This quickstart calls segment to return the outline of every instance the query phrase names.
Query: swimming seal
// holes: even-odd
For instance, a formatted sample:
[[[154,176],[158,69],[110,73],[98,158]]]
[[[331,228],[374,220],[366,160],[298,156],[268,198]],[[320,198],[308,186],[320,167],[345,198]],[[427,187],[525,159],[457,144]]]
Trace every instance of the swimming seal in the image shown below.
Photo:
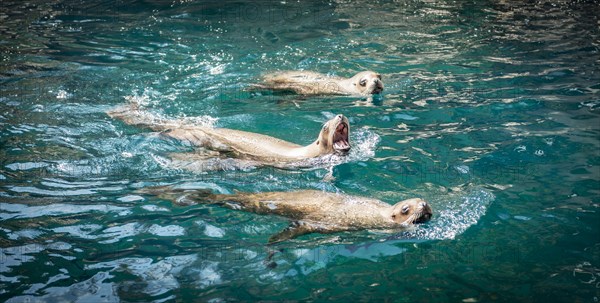
[[[279,167],[284,167],[288,164],[302,160],[330,154],[347,154],[351,147],[349,140],[350,124],[347,118],[342,113],[335,116],[323,125],[315,141],[308,145],[303,146],[266,135],[244,131],[224,128],[216,128],[201,126],[187,125],[178,120],[160,119],[150,119],[147,112],[139,109],[134,105],[126,105],[106,113],[113,118],[119,119],[128,124],[146,127],[160,132],[166,136],[187,142],[193,146],[207,148],[215,152],[211,153],[175,154],[176,158],[201,158],[205,156],[212,157],[219,156],[238,159],[249,162],[253,165],[267,165]]]
[[[392,205],[376,199],[314,190],[306,190],[286,192],[240,193],[230,195],[224,194],[212,194],[205,190],[196,190],[174,189],[167,186],[142,189],[139,193],[157,195],[161,198],[187,204],[199,203],[206,204],[215,204],[233,209],[238,209],[259,214],[273,214],[292,219],[291,223],[287,228],[271,237],[268,242],[278,242],[311,233],[333,233],[345,231],[370,230],[403,230],[419,223],[424,223],[430,220],[432,216],[432,210],[428,203],[419,198],[408,199]]]
[[[307,95],[340,95],[367,96],[381,93],[383,89],[383,84],[381,80],[381,75],[372,71],[367,71],[361,72],[350,78],[345,78],[329,76],[314,72],[306,71],[286,71],[284,72],[276,72],[263,76],[263,84],[256,85],[258,88],[279,91],[291,91],[298,94]]]

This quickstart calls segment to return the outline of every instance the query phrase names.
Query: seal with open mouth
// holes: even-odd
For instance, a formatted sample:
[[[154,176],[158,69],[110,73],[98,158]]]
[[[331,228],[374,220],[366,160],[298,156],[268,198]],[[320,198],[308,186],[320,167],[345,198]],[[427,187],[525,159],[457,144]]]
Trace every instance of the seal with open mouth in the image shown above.
[[[383,90],[384,86],[380,74],[372,71],[365,71],[357,74],[350,78],[346,78],[329,76],[314,72],[306,71],[286,71],[271,73],[263,76],[263,83],[255,85],[256,88],[278,91],[289,91],[303,95],[339,95],[368,96],[374,94],[380,94]]]
[[[335,127],[335,131],[333,137],[333,149],[339,152],[348,152],[350,149],[350,145],[348,140],[349,124],[343,121],[340,121]]]
[[[194,146],[206,148],[217,153],[207,154],[214,157],[234,158],[251,162],[252,166],[267,165],[278,167],[284,167],[288,164],[302,160],[330,154],[347,154],[351,147],[349,140],[350,124],[347,118],[343,114],[338,114],[324,124],[315,141],[309,145],[303,146],[266,135],[233,129],[185,125],[175,120],[154,120],[148,119],[148,113],[132,105],[127,105],[107,112],[109,116],[119,119],[128,124],[142,126],[158,131],[169,137],[185,141]],[[185,154],[173,154],[174,158],[181,159],[192,159],[208,155],[206,154],[183,153]]]
[[[293,238],[310,233],[333,233],[345,231],[368,230],[378,230],[401,231],[420,223],[424,223],[430,220],[432,216],[432,209],[423,199],[415,198],[401,201],[393,205],[371,198],[312,190],[306,190],[286,192],[236,193],[231,195],[223,194],[212,194],[206,190],[194,190],[176,189],[166,186],[141,189],[138,193],[156,195],[163,199],[185,204],[214,204],[233,209],[237,209],[260,214],[274,214],[293,220],[287,228],[271,237],[268,242],[277,242]]]

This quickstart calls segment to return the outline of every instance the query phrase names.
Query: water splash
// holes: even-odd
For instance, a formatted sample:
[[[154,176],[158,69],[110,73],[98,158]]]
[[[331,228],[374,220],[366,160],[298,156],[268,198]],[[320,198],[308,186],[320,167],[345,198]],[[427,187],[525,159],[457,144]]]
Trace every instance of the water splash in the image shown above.
[[[291,167],[308,168],[306,167],[315,168],[328,168],[345,163],[361,161],[365,161],[374,156],[377,145],[380,141],[380,136],[365,127],[363,127],[350,134],[350,140],[352,144],[352,147],[348,155],[343,156],[336,154],[331,154],[311,159],[296,162],[290,165]]]
[[[208,115],[204,115],[189,117],[182,112],[178,117],[170,117],[162,113],[148,110],[147,108],[150,102],[150,97],[144,95],[142,96],[129,96],[125,97],[131,109],[127,112],[127,116],[133,117],[137,121],[142,122],[147,125],[154,125],[165,126],[171,128],[177,128],[194,126],[203,127],[215,127],[215,126],[219,119]]]
[[[399,234],[395,238],[434,240],[454,239],[459,235],[466,231],[469,227],[477,223],[486,212],[490,204],[494,201],[495,197],[491,192],[480,188],[476,188],[445,198],[432,200],[431,204],[436,208],[434,216],[430,222],[426,225],[410,231]]]

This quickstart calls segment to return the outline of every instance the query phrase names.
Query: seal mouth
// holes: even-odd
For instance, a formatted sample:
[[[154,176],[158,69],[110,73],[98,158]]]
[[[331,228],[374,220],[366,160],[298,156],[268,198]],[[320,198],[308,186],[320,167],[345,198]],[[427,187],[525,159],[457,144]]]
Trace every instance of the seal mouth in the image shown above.
[[[335,132],[333,136],[333,149],[338,152],[343,153],[347,153],[351,147],[349,143],[348,136],[349,128],[347,123],[341,120],[335,128]]]
[[[371,94],[380,94],[383,90],[383,83],[379,80],[375,80],[375,84],[371,90]]]
[[[415,224],[420,224],[428,222],[431,219],[432,215],[433,214],[429,213],[423,212],[425,213],[421,213],[413,222]]]
[[[428,222],[431,219],[432,215],[432,210],[430,206],[425,202],[421,202],[420,205],[420,209],[413,214],[412,218],[413,218],[412,222],[414,223],[412,224],[419,224]]]

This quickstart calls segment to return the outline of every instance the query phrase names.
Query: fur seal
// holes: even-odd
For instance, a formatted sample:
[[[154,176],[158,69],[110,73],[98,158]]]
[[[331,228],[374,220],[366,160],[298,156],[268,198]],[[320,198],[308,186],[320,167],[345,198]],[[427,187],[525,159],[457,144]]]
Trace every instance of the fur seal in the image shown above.
[[[306,71],[287,71],[283,72],[277,72],[263,76],[263,84],[257,85],[258,88],[280,91],[290,91],[304,95],[340,95],[367,96],[381,93],[383,89],[383,84],[381,80],[381,75],[372,71],[364,71],[357,74],[350,78],[345,78],[329,76],[314,72]]]
[[[233,129],[186,125],[180,121],[164,119],[149,119],[148,114],[134,105],[128,105],[106,112],[109,116],[123,121],[128,124],[142,126],[158,131],[169,137],[185,141],[196,147],[203,147],[215,152],[205,154],[209,157],[221,156],[239,159],[257,165],[268,165],[278,167],[284,167],[288,164],[302,160],[330,154],[347,154],[351,147],[349,141],[350,123],[344,115],[338,114],[323,125],[315,141],[308,145],[303,146],[266,135]],[[179,158],[192,158],[199,160],[203,155],[199,153],[189,154],[179,154]]]
[[[196,190],[174,189],[167,186],[142,189],[139,193],[156,195],[161,198],[187,204],[214,204],[233,209],[238,209],[259,214],[273,214],[288,218],[292,220],[289,226],[269,239],[270,243],[282,241],[311,233],[333,233],[345,231],[370,230],[403,230],[419,223],[424,223],[430,220],[432,216],[432,209],[424,200],[417,198],[401,201],[393,205],[371,198],[326,192],[314,190],[306,190],[286,192],[239,193],[229,195],[225,194],[213,194],[206,190]]]

